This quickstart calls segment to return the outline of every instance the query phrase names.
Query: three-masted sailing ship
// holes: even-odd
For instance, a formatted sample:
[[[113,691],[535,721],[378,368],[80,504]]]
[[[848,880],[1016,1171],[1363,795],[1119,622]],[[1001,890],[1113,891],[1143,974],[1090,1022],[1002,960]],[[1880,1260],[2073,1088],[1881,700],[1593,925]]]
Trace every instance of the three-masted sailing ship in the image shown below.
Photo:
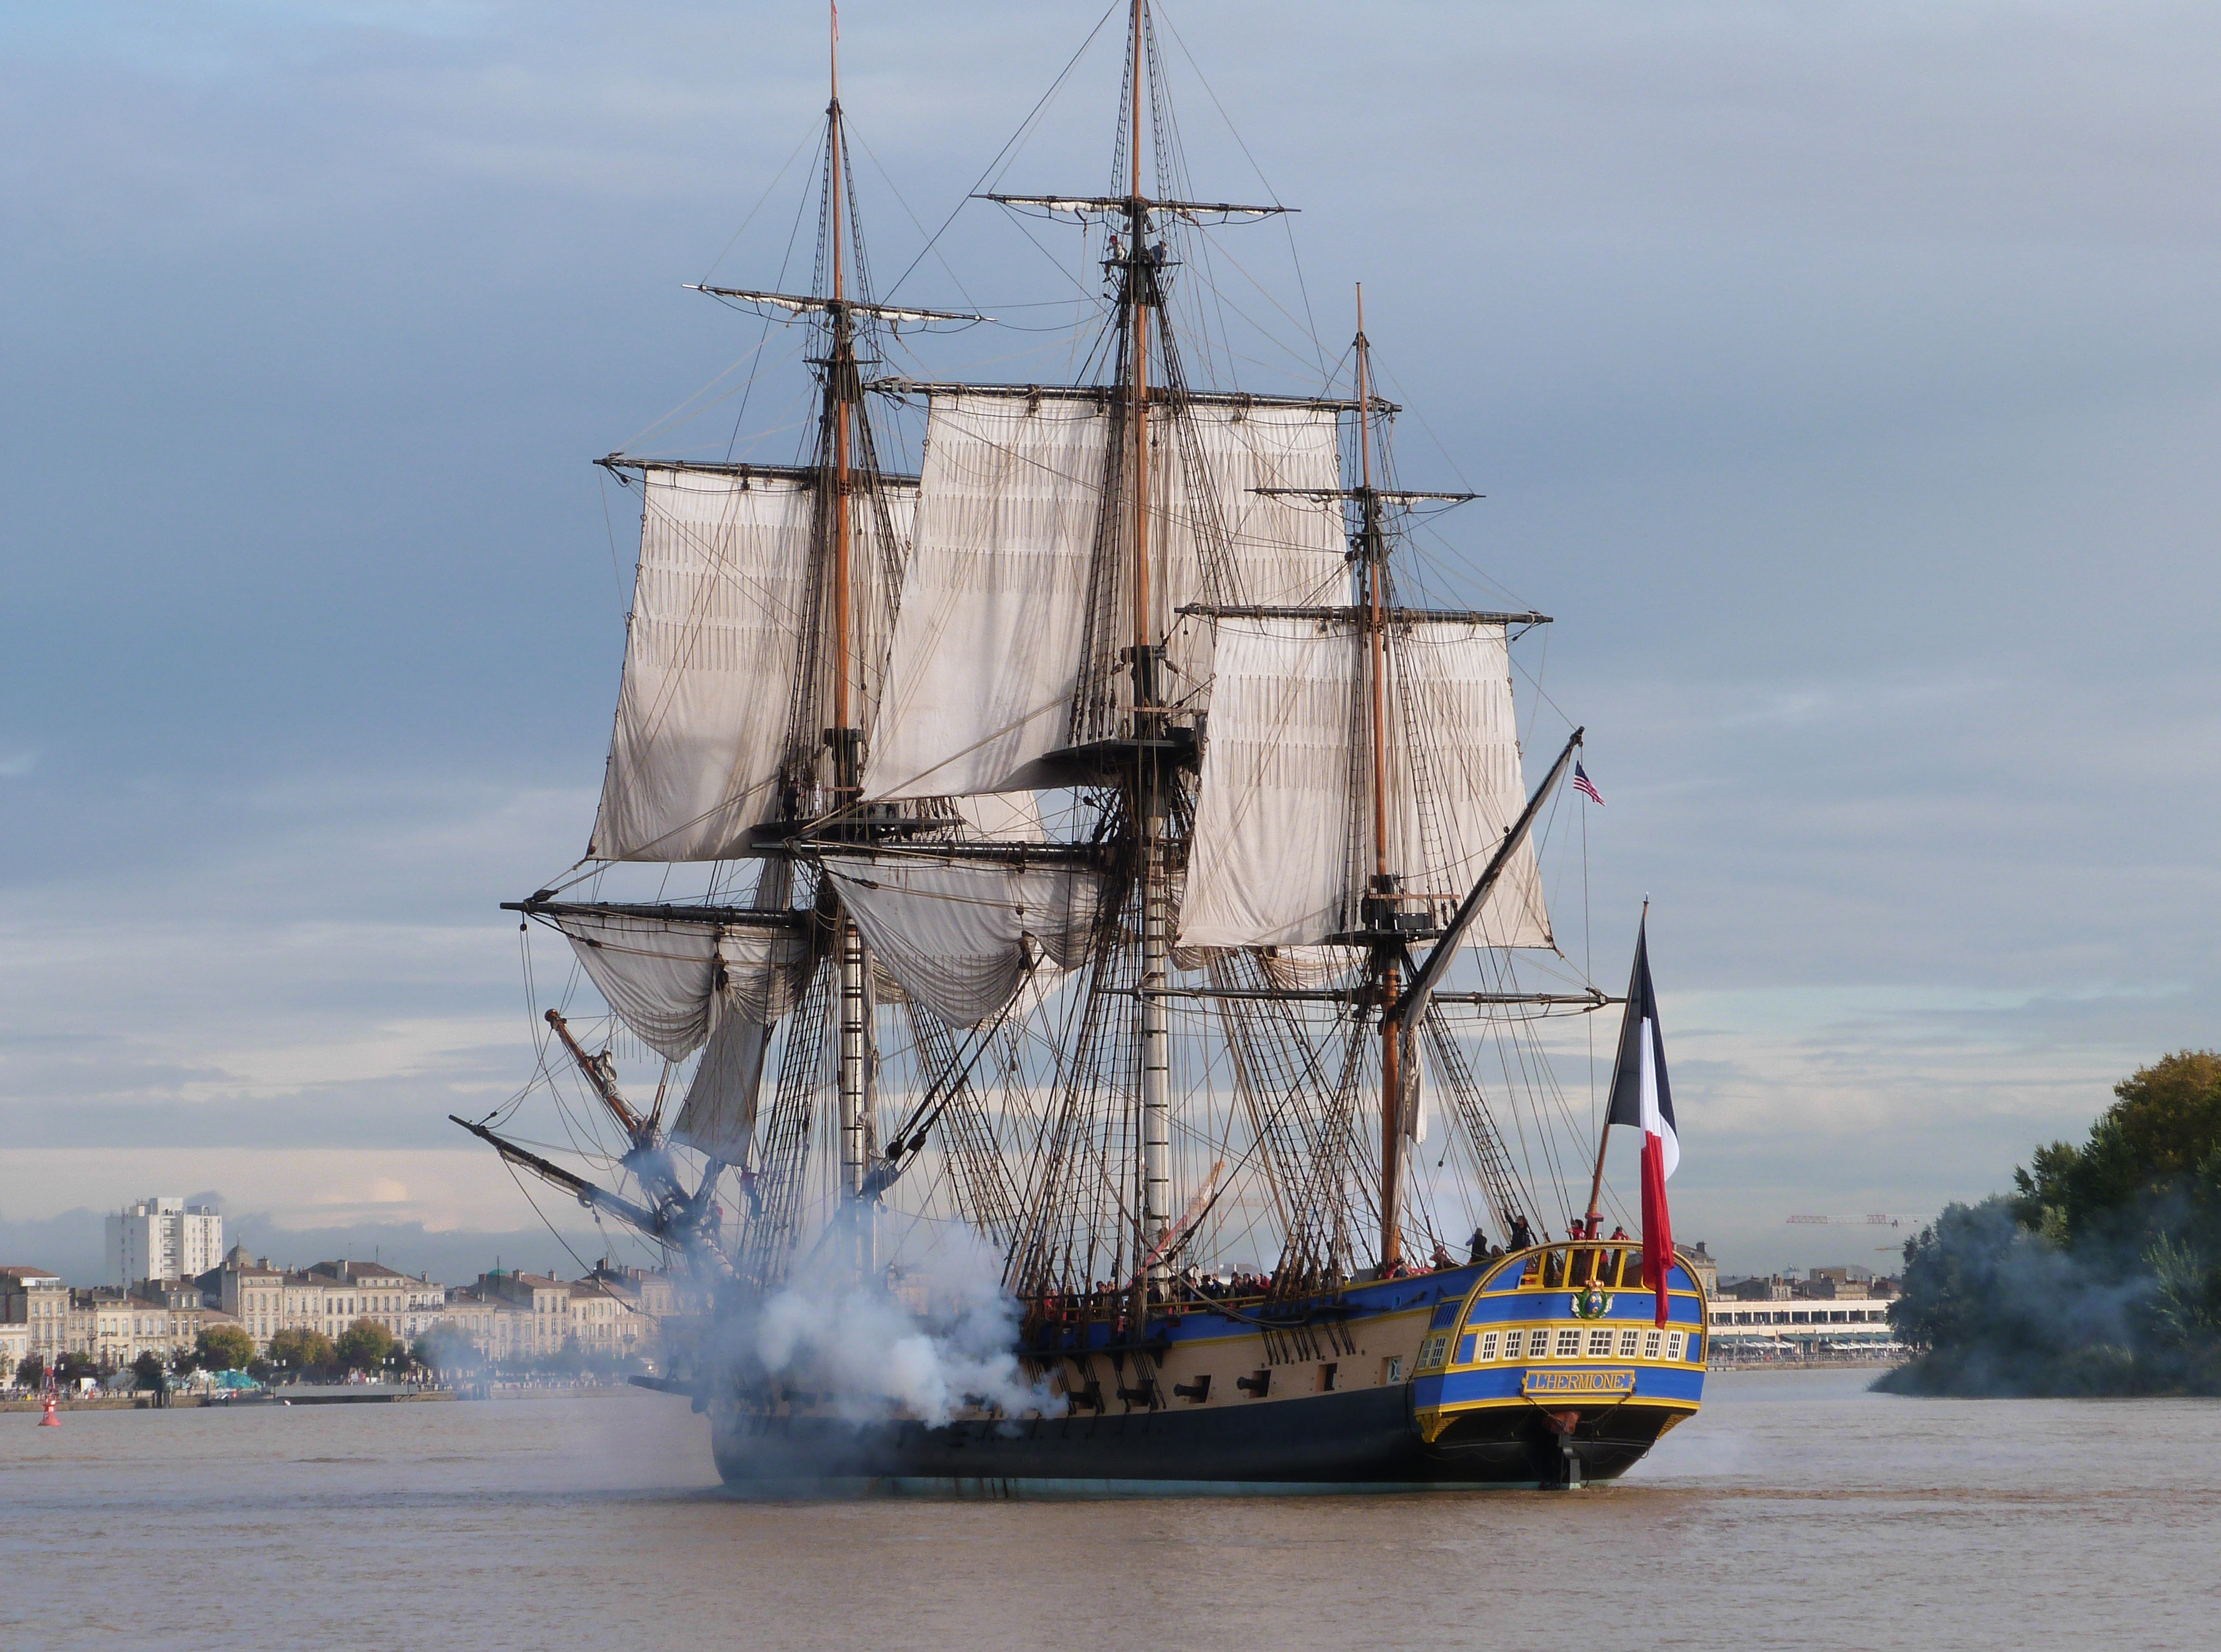
[[[989,1492],[1560,1485],[1618,1474],[1699,1402],[1705,1305],[1689,1273],[1602,1229],[1586,1168],[1542,1140],[1570,1123],[1536,1028],[1617,1001],[1563,974],[1536,848],[1582,737],[1576,729],[1528,792],[1511,692],[1511,642],[1544,614],[1424,605],[1410,589],[1411,513],[1471,496],[1398,488],[1364,325],[1323,394],[1267,395],[1196,383],[1173,297],[1204,233],[1286,209],[1186,198],[1147,0],[1131,0],[1111,193],[986,197],[1082,226],[1105,284],[1085,383],[955,383],[887,369],[901,333],[985,319],[881,302],[871,289],[835,71],[823,132],[816,278],[806,293],[704,285],[723,302],[808,329],[816,415],[801,464],[611,455],[599,462],[641,493],[641,535],[614,736],[587,858],[512,910],[563,935],[610,1019],[548,1011],[548,1061],[619,1139],[585,1174],[485,1121],[466,1124],[510,1159],[683,1261],[729,1323],[806,1274],[899,1293],[955,1236],[992,1259],[1029,1401],[971,1395],[939,1417],[850,1392],[710,1334],[657,1382],[693,1395],[729,1482]],[[923,412],[916,473],[894,468],[894,422]],[[653,1104],[629,1099],[624,1062],[655,1074]],[[615,886],[642,862],[661,882],[638,900]],[[1561,967],[1555,991],[1533,990],[1523,958]],[[670,896],[690,867],[704,892]]]

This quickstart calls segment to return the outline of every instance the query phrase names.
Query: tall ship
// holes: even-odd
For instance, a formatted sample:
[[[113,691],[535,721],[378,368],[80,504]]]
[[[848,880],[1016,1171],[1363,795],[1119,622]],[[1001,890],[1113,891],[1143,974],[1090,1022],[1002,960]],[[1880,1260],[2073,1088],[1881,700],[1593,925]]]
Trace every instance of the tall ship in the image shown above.
[[[526,954],[547,1029],[539,1073],[513,1100],[465,1129],[682,1271],[696,1307],[653,1378],[707,1412],[722,1475],[736,1488],[1026,1495],[1569,1486],[1617,1477],[1700,1403],[1705,1303],[1669,1243],[1652,1145],[1672,1134],[1646,963],[1617,998],[1557,946],[1545,899],[1547,855],[1586,851],[1573,787],[1581,730],[1550,741],[1531,790],[1514,709],[1515,646],[1548,616],[1430,599],[1422,530],[1469,492],[1402,486],[1360,299],[1348,351],[1290,394],[1240,388],[1202,300],[1218,240],[1289,209],[1205,198],[1189,185],[1148,0],[1131,0],[1107,191],[984,195],[1002,213],[1078,228],[1089,283],[1069,382],[981,383],[892,367],[927,333],[987,326],[970,308],[900,305],[873,291],[837,73],[820,136],[815,266],[806,291],[703,285],[701,291],[799,336],[810,379],[798,462],[617,452],[598,461],[639,498],[641,529],[613,739],[585,858],[509,910],[569,957]],[[1574,1101],[1557,1078],[1590,1015],[1618,1010],[1623,1037],[1606,1105]],[[1647,1127],[1643,1211],[1621,1210],[1605,1174],[1609,1120]]]

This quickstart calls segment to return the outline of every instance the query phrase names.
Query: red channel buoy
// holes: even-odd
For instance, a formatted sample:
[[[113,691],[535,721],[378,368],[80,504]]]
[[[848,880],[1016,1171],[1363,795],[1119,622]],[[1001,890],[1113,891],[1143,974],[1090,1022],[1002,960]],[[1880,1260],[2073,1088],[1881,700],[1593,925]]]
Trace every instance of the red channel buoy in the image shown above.
[[[54,1394],[49,1393],[45,1397],[43,1414],[38,1425],[41,1427],[58,1427],[61,1425],[57,1409],[57,1401]]]

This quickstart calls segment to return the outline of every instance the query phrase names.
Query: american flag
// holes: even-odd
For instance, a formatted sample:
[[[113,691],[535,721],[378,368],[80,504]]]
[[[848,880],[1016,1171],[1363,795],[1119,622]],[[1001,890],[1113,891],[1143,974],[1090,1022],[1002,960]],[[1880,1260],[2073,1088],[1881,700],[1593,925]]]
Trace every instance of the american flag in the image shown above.
[[[1574,788],[1602,807],[1605,802],[1580,764],[1577,761],[1573,782]]]

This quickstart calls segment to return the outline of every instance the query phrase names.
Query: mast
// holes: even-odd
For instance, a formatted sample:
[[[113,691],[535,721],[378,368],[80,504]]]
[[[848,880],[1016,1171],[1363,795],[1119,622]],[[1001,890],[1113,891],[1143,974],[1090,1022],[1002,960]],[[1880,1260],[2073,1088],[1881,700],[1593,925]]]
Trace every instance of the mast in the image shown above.
[[[1374,492],[1371,469],[1368,359],[1361,282],[1356,287],[1357,329],[1354,345],[1361,464],[1359,496],[1363,563],[1366,572],[1365,625],[1370,662],[1373,859],[1372,927],[1393,932],[1397,880],[1389,870],[1386,634],[1388,604],[1386,586],[1386,540],[1381,529],[1380,501]],[[1374,942],[1372,955],[1380,1012],[1381,1066],[1381,1161],[1379,1265],[1384,1272],[1399,1261],[1402,1138],[1399,1019],[1394,1012],[1399,986],[1396,945],[1391,941]]]
[[[838,87],[838,22],[836,5],[831,10],[827,183],[830,233],[831,290],[828,311],[833,341],[825,390],[833,435],[831,601],[833,614],[833,722],[825,736],[834,755],[834,807],[836,813],[851,806],[860,793],[860,731],[854,726],[851,708],[851,472],[849,440],[851,410],[858,386],[853,319],[846,300],[842,228],[843,137]],[[839,911],[837,941],[841,976],[838,1046],[840,1190],[854,1226],[854,1265],[860,1273],[872,1267],[873,1246],[863,1194],[866,1176],[868,1064],[867,959],[858,927],[844,907]]]
[[[1142,193],[1141,165],[1147,0],[1132,0],[1129,48],[1129,180],[1125,297],[1134,571],[1132,665],[1143,955],[1138,1004],[1141,1068],[1141,1227],[1139,1255],[1157,1252],[1171,1220],[1169,1117],[1169,1031],[1167,1000],[1169,945],[1168,880],[1166,864],[1166,799],[1158,739],[1161,728],[1151,599],[1148,350],[1149,310],[1156,300],[1154,258],[1148,247],[1149,200]],[[1147,1271],[1161,1275],[1166,1266],[1161,1260]]]

